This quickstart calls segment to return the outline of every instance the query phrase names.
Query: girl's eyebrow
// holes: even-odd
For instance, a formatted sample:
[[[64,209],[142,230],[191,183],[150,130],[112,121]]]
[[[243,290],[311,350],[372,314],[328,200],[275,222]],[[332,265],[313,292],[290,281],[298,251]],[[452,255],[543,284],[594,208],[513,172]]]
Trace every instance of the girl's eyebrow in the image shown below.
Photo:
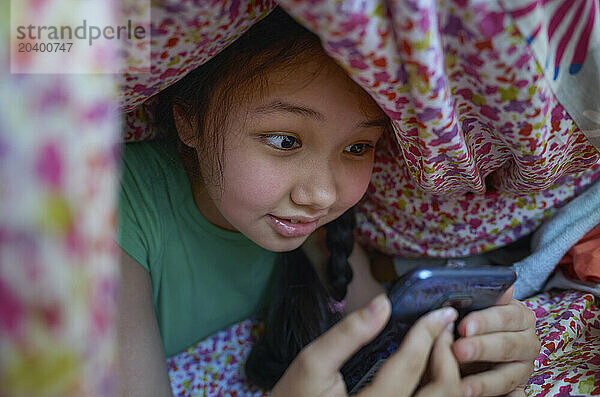
[[[325,121],[326,117],[318,111],[304,106],[278,100],[276,100],[267,104],[258,106],[253,109],[251,113],[260,114],[266,114],[278,112],[286,112],[310,118],[319,121]],[[357,126],[357,128],[384,127],[389,123],[388,118],[380,118],[382,119],[371,120],[360,122]]]
[[[291,113],[310,118],[320,121],[325,121],[326,117],[321,113],[313,109],[303,106],[278,100],[273,101],[267,104],[259,106],[253,109],[253,113],[264,114],[272,113],[277,112],[286,112]]]
[[[386,127],[390,123],[389,122],[388,118],[383,118],[379,119],[366,121],[359,123],[357,127],[360,128],[381,127]]]

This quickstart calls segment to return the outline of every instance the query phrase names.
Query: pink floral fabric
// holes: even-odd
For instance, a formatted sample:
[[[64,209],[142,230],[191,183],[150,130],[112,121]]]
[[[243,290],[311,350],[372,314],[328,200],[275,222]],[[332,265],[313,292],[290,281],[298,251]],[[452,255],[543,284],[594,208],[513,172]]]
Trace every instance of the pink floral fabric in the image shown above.
[[[554,93],[581,130],[596,148],[600,148],[600,104],[597,99],[600,95],[600,82],[598,82],[598,60],[600,56],[600,0],[579,1],[563,0],[548,1],[542,0],[504,0],[503,4],[530,45],[539,63],[544,67]]]
[[[120,99],[121,109],[126,113],[124,135],[125,141],[137,141],[152,138],[153,132],[149,126],[154,102],[146,99],[177,81],[194,69],[208,60],[246,31],[251,25],[265,16],[277,5],[274,0],[251,1],[245,0],[207,0],[194,2],[186,1],[166,1],[152,8],[151,21],[151,71],[146,74],[129,74],[122,76],[121,82]]]
[[[118,274],[116,247],[113,243],[118,172],[119,123],[114,96],[115,81],[112,75],[88,74],[73,75],[9,74],[9,2],[1,2],[0,11],[0,62],[3,66],[0,76],[0,395],[20,397],[86,396],[111,397],[117,393],[115,322]],[[113,1],[85,2],[85,11],[76,7],[68,9],[54,1],[22,1],[12,2],[12,11],[29,15],[31,24],[46,13],[63,11],[63,15],[78,16],[94,11],[103,12],[115,5]],[[111,53],[103,53],[105,62],[111,60]]]
[[[328,52],[375,98],[394,122],[394,136],[378,152],[378,163],[367,200],[361,205],[360,232],[364,241],[387,251],[409,255],[451,255],[480,252],[511,241],[535,227],[557,207],[598,178],[597,155],[551,92],[538,63],[501,2],[468,0],[424,1],[393,0],[383,1],[280,0],[282,6],[320,35]],[[113,241],[118,170],[116,148],[120,130],[114,108],[127,112],[124,140],[148,139],[153,136],[148,124],[153,95],[211,57],[275,7],[275,0],[221,0],[187,1],[166,0],[153,2],[152,68],[148,74],[121,76],[119,101],[113,97],[113,75],[9,75],[5,69],[0,78],[0,396],[110,396],[116,394],[117,381],[114,316],[116,307],[117,257]],[[544,347],[528,389],[529,395],[600,394],[598,376],[598,306],[589,294],[567,292],[533,297],[528,304],[535,310]],[[248,319],[168,361],[175,395],[264,395],[244,384],[240,365],[261,326]],[[63,10],[55,0],[1,2],[0,23],[9,27],[10,5],[32,18],[51,11],[78,13],[77,9]],[[7,30],[0,30],[0,62],[8,66]],[[105,1],[99,7],[115,8],[115,1]],[[571,65],[585,58],[578,52]],[[595,109],[584,114],[597,118]]]
[[[598,178],[598,154],[557,101],[530,48],[500,3],[460,1],[402,1],[362,4],[353,8],[350,4],[321,1],[309,5],[289,2],[290,9],[322,37],[324,46],[377,101],[393,120],[395,140],[386,142],[378,152],[375,170],[366,200],[358,207],[361,242],[392,254],[413,257],[455,257],[477,254],[507,244],[532,231],[559,205]]]
[[[245,320],[217,333],[185,351],[167,360],[167,362],[173,395],[177,397],[192,396],[246,396],[250,397],[269,396],[266,391],[252,386],[247,383],[243,370],[245,361],[253,343],[259,338],[264,328],[263,323],[253,318]]]
[[[599,155],[556,99],[531,48],[499,1],[484,2],[463,0],[414,2],[406,0],[364,2],[315,0],[309,2],[281,0],[279,4],[321,37],[325,49],[379,104],[392,119],[394,134],[378,150],[372,181],[365,199],[358,207],[359,239],[364,244],[392,254],[405,256],[453,257],[477,254],[509,243],[531,232],[559,206],[597,179]],[[161,9],[155,15],[154,27],[164,27],[155,31],[153,56],[159,62],[147,82],[127,76],[122,99],[123,109],[128,110],[204,61],[229,42],[222,38],[236,35],[272,8],[274,2],[225,2],[223,7],[209,10],[206,3]],[[126,140],[146,139],[151,136],[147,124],[152,105],[151,100],[128,115]],[[230,10],[226,25],[208,30],[196,30],[207,24],[198,22],[187,30],[178,30],[176,21],[185,26],[186,16],[196,12],[205,23],[211,18],[222,18],[226,9]],[[188,43],[192,37],[202,37],[201,44],[211,37],[223,39],[205,48]],[[250,10],[248,18],[241,10]]]
[[[598,299],[591,294],[574,291],[552,291],[535,296],[524,301],[527,306],[535,312],[537,318],[536,329],[542,343],[540,354],[535,361],[535,368],[526,388],[527,395],[531,397],[580,395],[600,395],[600,308]]]
[[[525,389],[528,397],[580,395],[600,395],[600,311],[599,302],[590,294],[574,291],[552,291],[539,294],[523,302],[535,312],[537,318],[536,329],[542,343],[540,354],[535,361],[534,371]],[[259,336],[262,329],[261,323],[254,318],[241,322],[208,338],[184,352],[169,359],[168,364],[173,394],[179,397],[206,396],[268,396],[267,392],[248,385],[244,377],[243,366],[252,344]]]

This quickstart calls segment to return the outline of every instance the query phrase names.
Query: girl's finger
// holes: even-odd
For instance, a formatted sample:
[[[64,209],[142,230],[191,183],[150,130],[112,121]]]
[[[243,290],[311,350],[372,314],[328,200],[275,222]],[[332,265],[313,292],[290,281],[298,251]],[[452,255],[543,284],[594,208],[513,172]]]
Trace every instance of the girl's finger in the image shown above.
[[[411,395],[417,386],[427,366],[430,353],[435,341],[448,325],[458,317],[455,309],[448,307],[431,312],[420,318],[411,328],[404,339],[398,351],[392,355],[378,372],[374,380],[360,395],[367,396]],[[403,385],[400,394],[397,386]]]
[[[301,366],[304,372],[315,377],[331,377],[337,374],[342,365],[358,350],[376,336],[386,324],[391,312],[391,305],[385,294],[381,294],[372,300],[366,308],[352,312],[325,333],[305,347],[292,365]]]
[[[489,371],[488,371],[465,377],[461,383],[466,396],[492,396],[505,395],[514,391],[519,387],[527,382],[533,369],[533,364],[523,362],[501,363]]]
[[[525,390],[524,392],[524,387],[520,386],[521,387],[518,387],[514,390],[513,391],[506,395],[506,397],[526,397]]]
[[[456,359],[461,363],[482,361],[493,362],[503,362],[525,360],[533,360],[538,356],[540,347],[539,341],[530,329],[525,331],[511,332],[499,332],[458,339],[452,346]]]
[[[452,352],[451,347],[453,341],[452,322],[438,338],[435,343],[431,356],[431,363],[432,381],[419,390],[417,396],[457,396],[462,395],[460,384],[460,372],[458,364]]]
[[[434,346],[431,357],[431,368],[433,381],[454,382],[459,383],[460,379],[460,372],[458,363],[455,358],[451,348],[451,346],[454,340],[452,331],[454,323],[450,323],[442,334],[438,338]]]
[[[506,290],[500,298],[496,301],[495,305],[505,305],[510,303],[511,302],[514,291],[514,286],[511,286]]]
[[[517,300],[513,300],[507,305],[494,306],[468,314],[458,325],[459,334],[466,337],[488,333],[505,331],[520,331],[535,327],[536,321],[535,314],[523,304]]]

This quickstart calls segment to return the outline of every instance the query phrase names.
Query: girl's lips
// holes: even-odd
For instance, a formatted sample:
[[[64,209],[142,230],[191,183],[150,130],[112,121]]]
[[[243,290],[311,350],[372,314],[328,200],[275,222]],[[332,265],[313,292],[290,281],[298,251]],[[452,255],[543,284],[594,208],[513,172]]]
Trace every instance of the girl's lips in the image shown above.
[[[285,237],[297,237],[306,236],[310,234],[316,230],[318,223],[319,219],[314,220],[306,222],[299,221],[296,223],[294,223],[289,219],[280,218],[270,214],[268,214],[267,217],[270,222],[272,226],[277,232]]]

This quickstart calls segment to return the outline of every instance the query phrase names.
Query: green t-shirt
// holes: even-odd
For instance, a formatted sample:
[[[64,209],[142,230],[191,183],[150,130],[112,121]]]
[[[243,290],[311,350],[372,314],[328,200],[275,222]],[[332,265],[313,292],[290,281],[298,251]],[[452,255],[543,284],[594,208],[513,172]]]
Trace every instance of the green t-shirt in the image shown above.
[[[223,230],[209,223],[195,206],[188,178],[173,146],[161,141],[126,144],[124,153],[119,210],[119,245],[149,272],[152,284],[154,307],[166,355],[170,357],[215,332],[255,314],[265,307],[277,255],[260,247],[240,233]]]

